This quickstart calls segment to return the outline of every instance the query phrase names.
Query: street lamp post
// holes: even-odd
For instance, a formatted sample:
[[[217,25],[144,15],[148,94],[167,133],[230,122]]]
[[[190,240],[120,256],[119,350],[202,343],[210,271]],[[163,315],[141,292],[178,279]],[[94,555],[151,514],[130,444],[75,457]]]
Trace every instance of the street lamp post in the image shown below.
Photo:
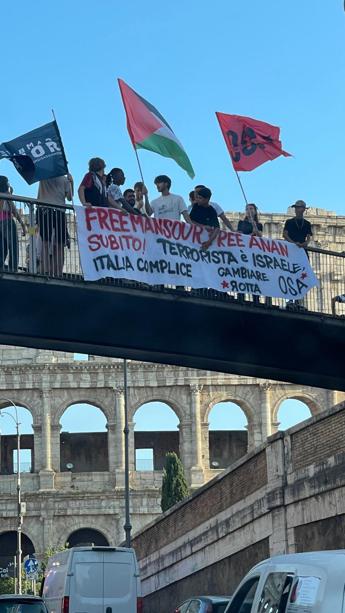
[[[125,535],[126,547],[131,547],[131,531],[132,527],[130,521],[130,500],[129,477],[129,435],[128,412],[128,392],[127,369],[127,361],[125,358],[123,361],[124,389],[124,401],[125,423],[124,430],[125,456],[125,522],[124,527]]]
[[[7,415],[12,418],[16,426],[17,450],[17,531],[17,540],[16,563],[17,593],[22,595],[22,579],[21,574],[22,552],[21,546],[22,542],[22,525],[23,519],[22,514],[21,491],[21,482],[20,459],[20,434],[17,407],[13,401],[7,398],[0,398],[0,402],[6,402],[13,406],[15,413],[15,417],[9,413],[0,408],[0,416]]]

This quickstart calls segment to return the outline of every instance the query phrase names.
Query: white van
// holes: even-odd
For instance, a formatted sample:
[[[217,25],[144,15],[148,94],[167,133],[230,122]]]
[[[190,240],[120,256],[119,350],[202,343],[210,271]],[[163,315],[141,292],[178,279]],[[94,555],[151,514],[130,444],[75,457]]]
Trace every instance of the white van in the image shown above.
[[[138,567],[134,550],[126,548],[114,547],[83,546],[72,548],[56,554],[49,559],[45,574],[42,592],[49,613],[142,613],[141,591]]]
[[[345,550],[312,552],[276,556],[262,562],[252,568],[242,581],[233,596],[231,602],[228,606],[225,613],[345,613]]]

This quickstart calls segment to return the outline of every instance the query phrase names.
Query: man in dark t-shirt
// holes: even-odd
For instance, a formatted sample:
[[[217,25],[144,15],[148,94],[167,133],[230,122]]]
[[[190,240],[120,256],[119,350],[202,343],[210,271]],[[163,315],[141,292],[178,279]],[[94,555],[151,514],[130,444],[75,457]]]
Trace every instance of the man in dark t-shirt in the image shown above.
[[[297,200],[293,207],[295,210],[295,217],[287,220],[284,226],[283,235],[284,239],[297,245],[302,248],[306,248],[308,245],[313,234],[310,222],[304,218],[304,213],[307,208],[306,203],[302,200]]]
[[[208,240],[202,244],[202,249],[207,249],[212,243],[219,232],[220,227],[216,210],[210,205],[210,200],[212,193],[210,189],[206,187],[204,187],[195,192],[195,200],[192,208],[189,214],[192,222],[214,230],[210,231]]]
[[[295,209],[295,217],[287,220],[284,226],[283,235],[284,239],[297,245],[298,247],[306,249],[313,234],[310,222],[304,219],[304,213],[307,208],[306,203],[302,200],[297,200],[295,204],[291,207]],[[287,304],[287,308],[294,308],[295,304],[299,308],[305,310],[304,299],[294,301],[290,300]]]

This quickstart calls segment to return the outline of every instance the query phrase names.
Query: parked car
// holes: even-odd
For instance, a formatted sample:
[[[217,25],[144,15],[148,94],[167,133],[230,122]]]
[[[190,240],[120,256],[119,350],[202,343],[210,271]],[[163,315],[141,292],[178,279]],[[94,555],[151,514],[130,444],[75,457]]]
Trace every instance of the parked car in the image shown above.
[[[8,594],[0,595],[0,613],[48,613],[46,606],[42,598],[36,596],[26,595]]]
[[[49,559],[45,573],[44,581],[41,590],[49,613],[73,613],[77,612],[92,613],[141,613],[142,609],[141,587],[138,566],[134,549],[119,547],[82,546],[71,548],[55,554]]]
[[[265,560],[252,568],[244,578],[235,592],[225,613],[345,613],[345,550],[331,551],[311,552],[281,555]]]
[[[231,597],[229,596],[195,596],[185,601],[179,606],[175,609],[175,613],[224,613],[225,610],[230,601]]]

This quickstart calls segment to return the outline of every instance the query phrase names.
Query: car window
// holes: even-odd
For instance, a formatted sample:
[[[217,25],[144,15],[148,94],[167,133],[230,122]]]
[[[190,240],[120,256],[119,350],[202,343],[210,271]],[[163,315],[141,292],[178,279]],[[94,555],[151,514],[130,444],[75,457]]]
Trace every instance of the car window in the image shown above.
[[[256,576],[249,579],[242,585],[240,589],[235,595],[231,602],[230,607],[227,609],[227,613],[251,613],[252,606],[254,599],[257,587],[259,582],[260,576]]]
[[[201,606],[201,601],[196,599],[194,599],[190,601],[190,604],[187,610],[187,613],[199,613]]]
[[[177,608],[175,611],[175,613],[186,613],[188,606],[190,602],[190,600],[188,600],[178,607]]]
[[[212,613],[224,613],[225,610],[228,604],[228,602],[223,602],[225,603],[213,603]]]
[[[266,580],[259,600],[258,613],[285,613],[287,602],[293,579],[293,575],[289,575],[286,573],[281,573],[275,572],[268,575]]]
[[[0,613],[47,613],[46,609],[43,603],[37,602],[21,602],[17,600],[19,599],[13,600],[0,600]]]

